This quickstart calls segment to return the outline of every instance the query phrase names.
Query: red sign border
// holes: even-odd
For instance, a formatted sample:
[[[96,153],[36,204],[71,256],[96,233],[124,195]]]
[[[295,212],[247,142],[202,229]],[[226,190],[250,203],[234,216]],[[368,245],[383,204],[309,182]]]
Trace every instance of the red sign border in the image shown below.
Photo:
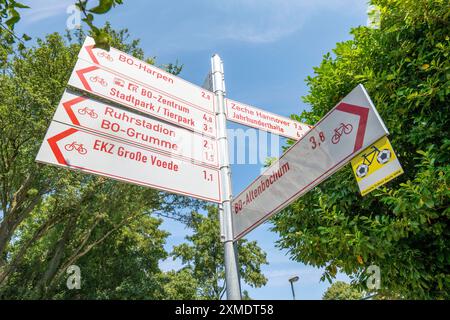
[[[215,135],[202,132],[198,129],[193,128],[164,118],[156,114],[152,114],[144,111],[144,110],[125,104],[121,100],[114,99],[109,96],[94,92],[90,86],[87,82],[85,76],[86,73],[97,70],[101,70],[112,74],[118,76],[128,79],[132,79],[127,76],[112,70],[108,68],[96,66],[88,66],[90,67],[82,68],[77,70],[76,71],[74,67],[74,72],[78,77],[84,86],[84,90],[72,84],[68,83],[68,85],[79,90],[81,90],[93,95],[120,105],[124,107],[144,113],[150,117],[154,117],[159,119],[184,128],[188,130],[203,134],[217,140],[218,129],[217,118],[213,112],[204,109],[190,103],[185,103],[183,99],[183,103],[188,105],[193,108],[198,110],[198,111],[206,113],[214,117]],[[145,87],[148,87],[157,92],[161,93],[179,101],[182,99],[178,98],[166,93],[162,90],[156,89],[146,84],[133,79],[131,80],[140,84]],[[79,58],[77,62],[82,61],[89,64],[93,64],[92,63],[83,59]],[[215,99],[214,94],[212,94],[214,110],[215,108]]]
[[[193,162],[206,168],[210,168],[219,169],[219,161],[218,144],[217,140],[207,135],[203,137],[212,140],[215,145],[216,153],[216,160],[214,164],[208,163],[185,156],[171,153],[172,154],[168,155],[169,151],[162,150],[123,138],[117,137],[111,134],[105,133],[89,127],[81,125],[78,119],[72,109],[72,106],[76,105],[76,104],[93,98],[85,96],[81,96],[64,102],[60,101],[64,109],[72,122],[72,124],[62,122],[69,125],[78,127],[78,128],[94,132],[101,135],[105,135],[106,137],[110,137],[116,140],[122,140],[129,144],[138,146],[144,149],[151,151],[155,151],[164,155],[175,158],[184,160],[188,160],[188,162]],[[185,128],[177,126],[169,122],[169,125],[181,130],[185,130],[189,133],[197,136],[202,137],[198,132],[185,129]],[[52,120],[59,122],[63,121],[56,120]],[[131,112],[133,111],[125,110],[127,112]],[[160,121],[158,118],[154,121]],[[70,94],[76,94],[75,92]],[[95,102],[103,103],[99,101]]]
[[[35,160],[38,162],[68,168],[72,168],[97,174],[112,178],[118,180],[143,186],[156,188],[161,190],[183,195],[211,202],[218,203],[222,203],[221,194],[221,188],[220,173],[218,169],[207,168],[216,172],[217,176],[218,192],[220,198],[216,199],[210,198],[192,194],[191,193],[165,187],[158,186],[157,184],[152,184],[143,182],[133,179],[122,177],[83,167],[67,164],[63,155],[57,143],[59,141],[79,131],[86,134],[108,139],[139,149],[138,147],[113,139],[106,137],[87,131],[73,128],[69,128],[47,139],[47,141],[56,159],[59,164],[50,163],[40,160]],[[146,151],[155,153],[167,157],[166,155],[154,151],[144,150]],[[195,166],[203,167],[197,164],[191,162],[187,162]],[[63,124],[70,127],[72,127],[69,124]],[[59,123],[59,122],[51,120],[54,122]]]

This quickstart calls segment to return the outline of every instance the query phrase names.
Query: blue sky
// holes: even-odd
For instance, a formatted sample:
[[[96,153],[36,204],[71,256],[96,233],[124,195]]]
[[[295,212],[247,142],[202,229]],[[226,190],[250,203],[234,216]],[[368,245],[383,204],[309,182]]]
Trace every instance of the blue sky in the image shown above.
[[[210,58],[213,53],[218,53],[224,61],[227,96],[232,99],[256,106],[284,116],[297,113],[309,108],[299,99],[309,91],[304,80],[322,60],[322,56],[334,48],[336,42],[350,39],[349,28],[367,24],[367,4],[365,0],[197,0],[185,1],[163,0],[125,0],[123,5],[110,12],[107,17],[115,28],[128,28],[132,37],[141,39],[141,45],[147,56],[156,56],[158,65],[178,61],[184,65],[181,77],[200,86],[210,68]],[[269,280],[264,288],[255,289],[242,285],[254,299],[292,299],[288,278],[297,274],[301,279],[295,285],[297,299],[320,299],[329,284],[320,282],[321,270],[289,260],[287,253],[274,247],[279,236],[269,231],[270,224],[266,223],[250,233],[247,238],[258,242],[268,255],[269,265],[262,269]],[[56,31],[63,32],[66,27],[67,7],[75,1],[69,0],[22,0],[33,8],[22,12],[24,16],[16,28],[17,33],[26,33],[35,38]],[[233,176],[233,193],[237,194],[260,173],[261,164],[237,165],[232,166]],[[182,242],[187,231],[182,224],[169,220],[164,222],[163,228],[172,233],[167,248]],[[165,269],[178,268],[180,264],[176,261],[165,261],[160,265]],[[230,123],[230,128],[247,128]],[[339,275],[338,279],[349,280],[345,275]],[[96,23],[101,24],[105,19],[97,19]]]

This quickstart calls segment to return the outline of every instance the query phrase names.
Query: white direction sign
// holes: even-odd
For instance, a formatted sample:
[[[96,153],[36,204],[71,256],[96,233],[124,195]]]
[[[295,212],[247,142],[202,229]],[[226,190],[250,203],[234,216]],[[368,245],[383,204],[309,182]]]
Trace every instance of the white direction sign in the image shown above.
[[[285,137],[297,140],[306,134],[310,130],[310,126],[285,117],[274,114],[258,108],[235,101],[226,98],[226,103],[227,119],[231,121],[279,135]]]
[[[118,73],[103,68],[80,59],[77,62],[68,84],[78,89],[94,94],[98,96],[158,118],[212,137],[216,137],[217,126],[214,114],[163,92],[150,87],[141,82],[135,81]]]
[[[79,54],[79,58],[119,73],[129,77],[136,81],[143,83],[151,88],[161,90],[168,94],[186,102],[213,113],[214,111],[214,97],[212,93],[196,85],[145,62],[123,52],[113,48],[107,51],[94,47],[95,42],[93,38],[87,37]]]
[[[79,170],[83,172],[95,174],[127,182],[214,202],[220,203],[220,191],[219,170],[207,168],[179,159],[174,159],[159,153],[136,147],[126,143],[82,130],[58,122],[52,121],[37,156],[36,161]]]
[[[270,167],[233,200],[232,204],[233,218],[233,233],[235,239],[239,239],[257,226],[313,188],[347,163],[359,152],[383,136],[389,134],[363,86],[359,85],[338,104],[307,133],[281,156],[279,160]]]
[[[53,120],[57,121],[84,129],[88,129],[97,133],[105,134],[113,138],[118,138],[145,148],[149,148],[153,150],[160,151],[172,157],[180,157],[198,162],[204,165],[218,167],[217,144],[216,140],[208,137],[199,135],[185,129],[128,111],[124,109],[83,96],[77,93],[70,93],[66,91],[63,96],[54,116]]]

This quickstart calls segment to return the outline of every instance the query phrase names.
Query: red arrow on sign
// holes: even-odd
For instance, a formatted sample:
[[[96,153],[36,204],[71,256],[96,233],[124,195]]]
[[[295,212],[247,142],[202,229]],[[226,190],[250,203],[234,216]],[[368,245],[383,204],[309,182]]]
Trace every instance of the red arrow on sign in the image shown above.
[[[363,145],[365,135],[369,112],[369,108],[354,105],[346,103],[340,103],[335,109],[338,110],[349,113],[358,115],[360,117],[355,144],[353,152],[355,152],[361,149]]]
[[[99,67],[95,66],[91,66],[86,68],[78,70],[76,72],[78,76],[86,90],[91,91],[93,91],[92,90],[86,79],[85,74],[92,71],[99,69]]]
[[[89,45],[91,46],[86,46],[85,48],[88,53],[88,54],[92,60],[93,63],[97,64],[101,65],[100,64],[98,60],[95,56],[92,49],[94,48],[94,45]]]
[[[57,144],[57,142],[69,136],[78,131],[77,129],[71,128],[70,128],[52,137],[47,139],[48,142],[53,153],[59,164],[66,165],[68,165],[62,153]]]
[[[88,100],[84,97],[77,97],[77,98],[64,102],[63,101],[63,106],[71,121],[74,125],[80,125],[79,121],[76,116],[71,107],[83,101]]]

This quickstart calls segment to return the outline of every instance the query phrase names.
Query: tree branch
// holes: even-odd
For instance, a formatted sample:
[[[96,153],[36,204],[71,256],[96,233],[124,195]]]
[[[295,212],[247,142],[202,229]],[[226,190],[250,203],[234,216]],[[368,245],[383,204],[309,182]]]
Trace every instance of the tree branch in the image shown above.
[[[64,272],[69,266],[74,264],[77,260],[84,256],[91,251],[94,247],[98,245],[104,241],[114,232],[118,230],[122,227],[128,224],[140,216],[146,215],[146,213],[142,214],[139,214],[125,218],[118,224],[110,230],[99,239],[95,241],[91,244],[86,247],[82,252],[80,248],[69,258],[66,261],[59,270],[53,280],[51,284],[57,283]],[[84,245],[87,241],[83,241]]]

